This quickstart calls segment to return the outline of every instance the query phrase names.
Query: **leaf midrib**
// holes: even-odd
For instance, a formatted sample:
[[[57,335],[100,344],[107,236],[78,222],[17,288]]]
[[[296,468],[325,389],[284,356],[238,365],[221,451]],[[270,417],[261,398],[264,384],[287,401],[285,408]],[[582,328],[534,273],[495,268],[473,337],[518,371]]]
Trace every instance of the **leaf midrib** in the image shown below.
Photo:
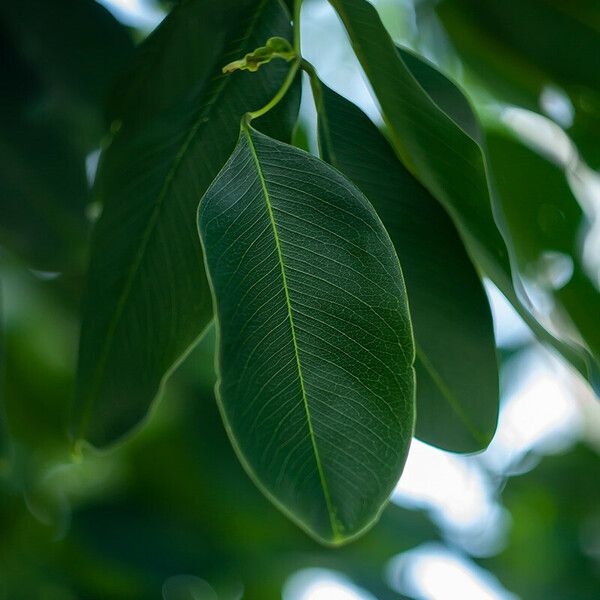
[[[222,82],[207,103],[203,105],[188,135],[183,142],[173,161],[155,201],[153,210],[140,242],[139,248],[131,264],[123,289],[108,327],[105,339],[84,406],[79,431],[79,438],[83,438],[90,417],[93,404],[98,395],[100,383],[108,358],[116,330],[123,313],[138,270],[143,260],[151,236],[154,231],[169,191],[182,162],[202,126],[210,120],[209,115],[226,88],[231,78],[220,75]],[[239,52],[241,52],[259,20],[259,16],[270,0],[263,0],[257,7],[246,31],[239,43]],[[215,79],[213,75],[211,82]]]
[[[266,182],[249,129],[246,125],[243,130],[258,174],[275,242],[285,296],[287,311],[292,337],[295,358],[308,427],[309,434],[328,514],[333,537],[335,539],[341,538],[335,519],[335,513],[328,485],[321,461],[312,423],[304,381],[293,317],[286,272],[278,230]]]

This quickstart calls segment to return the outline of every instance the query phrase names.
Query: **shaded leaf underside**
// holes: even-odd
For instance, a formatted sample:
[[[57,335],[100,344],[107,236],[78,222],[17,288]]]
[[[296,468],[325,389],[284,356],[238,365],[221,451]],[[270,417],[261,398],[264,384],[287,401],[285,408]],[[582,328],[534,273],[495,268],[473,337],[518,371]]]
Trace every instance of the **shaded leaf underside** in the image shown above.
[[[416,436],[426,442],[450,451],[471,452],[485,448],[495,432],[498,409],[498,379],[492,316],[483,287],[452,222],[439,204],[400,163],[387,141],[361,110],[322,84],[315,82],[319,119],[319,143],[323,157],[340,170],[362,190],[377,211],[392,239],[400,260],[407,287],[416,342],[417,410]]]

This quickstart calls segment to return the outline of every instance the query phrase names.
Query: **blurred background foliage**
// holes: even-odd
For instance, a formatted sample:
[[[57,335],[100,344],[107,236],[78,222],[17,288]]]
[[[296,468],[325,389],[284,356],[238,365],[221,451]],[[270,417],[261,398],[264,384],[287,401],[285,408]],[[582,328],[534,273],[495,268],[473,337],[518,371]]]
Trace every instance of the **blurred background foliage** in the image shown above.
[[[300,600],[417,598],[427,600],[594,599],[600,597],[600,410],[587,385],[557,358],[536,344],[500,294],[489,285],[501,363],[502,405],[498,431],[488,451],[476,456],[455,456],[415,442],[404,475],[379,524],[362,539],[337,551],[320,547],[277,512],[247,478],[231,450],[213,398],[212,331],[175,372],[146,426],[113,451],[73,458],[68,447],[65,426],[76,360],[80,297],[91,225],[102,209],[90,202],[90,187],[107,128],[103,107],[134,49],[175,3],[137,0],[22,0],[0,5],[0,274],[2,311],[0,445],[0,598],[45,600],[162,598],[166,600],[271,599]],[[484,124],[496,182],[519,268],[529,293],[551,327],[586,332],[589,345],[599,352],[600,177],[600,20],[597,0],[486,0],[386,0],[375,3],[396,41],[426,56],[466,90]],[[306,0],[303,18],[305,52],[327,84],[360,105],[380,125],[380,119],[335,15],[324,1]],[[315,114],[310,101],[304,101],[296,137],[300,145],[315,151]]]

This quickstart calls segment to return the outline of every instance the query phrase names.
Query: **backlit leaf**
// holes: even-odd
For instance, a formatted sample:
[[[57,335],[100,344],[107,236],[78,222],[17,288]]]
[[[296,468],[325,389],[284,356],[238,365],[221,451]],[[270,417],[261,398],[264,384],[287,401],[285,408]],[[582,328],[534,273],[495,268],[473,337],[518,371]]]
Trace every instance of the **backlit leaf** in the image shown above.
[[[219,403],[233,444],[250,475],[272,501],[316,538],[336,545],[359,534],[375,521],[401,473],[413,432],[414,410],[414,348],[401,269],[392,244],[374,210],[358,189],[328,165],[304,152],[247,128],[242,132],[236,150],[199,205],[199,227],[214,297],[218,334]]]

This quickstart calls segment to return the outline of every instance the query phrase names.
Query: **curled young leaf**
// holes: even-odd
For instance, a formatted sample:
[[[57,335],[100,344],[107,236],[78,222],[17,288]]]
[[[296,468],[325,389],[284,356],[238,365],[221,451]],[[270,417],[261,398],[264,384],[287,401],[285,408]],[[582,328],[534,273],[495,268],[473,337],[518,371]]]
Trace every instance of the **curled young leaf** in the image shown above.
[[[268,63],[274,58],[281,58],[289,62],[296,57],[296,53],[289,41],[281,37],[272,37],[267,41],[266,45],[258,48],[252,52],[245,55],[243,59],[236,60],[229,63],[223,67],[223,73],[228,74],[238,70],[247,70],[253,72],[257,71],[261,65]]]

